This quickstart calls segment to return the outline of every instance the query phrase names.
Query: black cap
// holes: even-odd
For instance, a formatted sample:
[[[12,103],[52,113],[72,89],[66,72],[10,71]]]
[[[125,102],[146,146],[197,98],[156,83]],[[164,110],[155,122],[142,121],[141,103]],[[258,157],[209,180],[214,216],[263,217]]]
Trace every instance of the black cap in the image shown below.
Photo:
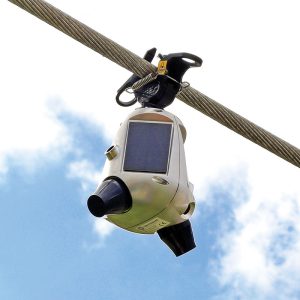
[[[176,256],[179,256],[195,248],[196,246],[194,240],[191,224],[189,220],[187,220],[183,222],[178,224],[163,228],[157,231],[158,234],[162,241],[173,251]]]
[[[94,194],[90,196],[87,202],[88,209],[93,215],[97,217],[101,217],[108,214],[120,214],[125,212],[131,208],[132,204],[132,199],[129,191],[125,183],[118,178],[110,178],[103,181]]]

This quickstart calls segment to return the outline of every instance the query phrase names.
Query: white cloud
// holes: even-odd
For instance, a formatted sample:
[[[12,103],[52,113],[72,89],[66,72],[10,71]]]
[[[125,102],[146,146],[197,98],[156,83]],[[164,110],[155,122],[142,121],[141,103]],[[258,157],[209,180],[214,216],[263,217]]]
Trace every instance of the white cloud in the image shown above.
[[[12,98],[0,97],[6,101],[0,101],[0,135],[1,139],[0,150],[0,173],[5,174],[9,171],[8,165],[19,165],[27,171],[33,171],[37,165],[44,164],[47,160],[48,162],[61,158],[70,148],[71,142],[71,138],[66,127],[51,113],[46,101],[39,99],[34,95],[30,102],[20,96],[19,92],[11,91],[9,93]],[[2,89],[1,94],[7,92]]]
[[[1,36],[3,41],[0,51],[0,80],[1,84],[0,93],[0,173],[5,174],[9,171],[9,165],[20,165],[27,171],[32,171],[37,165],[41,165],[45,161],[49,161],[60,158],[69,148],[71,143],[69,134],[64,124],[59,121],[54,113],[54,109],[49,100],[48,85],[49,77],[41,71],[45,70],[46,74],[48,69],[43,69],[43,63],[44,55],[37,53],[34,54],[25,46],[33,43],[35,39],[24,34],[19,34],[19,27],[26,18],[20,14],[19,19],[14,15],[15,11],[9,2],[5,0],[5,4],[1,2],[0,19]],[[9,20],[14,20],[14,26],[9,25]],[[21,23],[16,23],[16,18]]]
[[[102,218],[100,219],[96,219],[96,221],[94,223],[94,229],[96,233],[100,235],[100,236],[104,238],[110,235],[116,227],[111,223]]]
[[[91,189],[91,186],[95,187],[100,181],[101,175],[101,171],[97,170],[95,167],[95,165],[86,159],[82,159],[82,160],[72,162],[69,166],[68,174],[67,174],[69,178],[77,179],[80,180],[82,189],[86,191]]]
[[[86,251],[90,252],[91,251],[97,250],[104,247],[106,244],[106,239],[117,227],[103,218],[99,218],[95,219],[95,217],[92,221],[94,234],[95,233],[96,234],[98,238],[96,242],[83,242],[83,247]]]
[[[0,158],[0,184],[4,182],[6,175],[8,170],[3,158]]]
[[[266,172],[262,172],[256,179],[265,185],[265,189],[250,179],[249,198],[241,203],[235,202],[236,206],[233,210],[234,214],[234,221],[233,228],[223,231],[219,246],[223,253],[216,269],[216,274],[221,284],[228,287],[232,298],[247,299],[253,298],[258,299],[294,299],[296,293],[300,292],[297,282],[300,278],[299,266],[300,224],[299,220],[300,212],[300,195],[297,183],[292,180],[289,183],[289,192],[281,192],[282,185],[273,181],[271,185],[266,176]]]
[[[70,163],[68,172],[67,176],[70,178],[75,179],[80,181],[82,190],[86,192],[88,191],[95,190],[97,185],[101,183],[103,178],[102,172],[95,168],[95,165],[86,159],[81,160]],[[104,239],[112,233],[116,226],[101,218],[93,218],[93,228],[95,233],[99,236],[100,240],[96,245],[85,245],[85,248],[90,249],[98,248],[98,246],[102,246]],[[86,201],[86,199],[83,200]]]
[[[249,2],[235,0],[225,1],[186,1],[183,10],[182,1],[152,1],[163,11],[168,8],[168,19],[163,29],[154,12],[145,13],[145,9],[138,1],[130,0],[118,3],[118,10],[113,1],[103,3],[95,0],[81,2],[52,0],[50,2],[140,55],[149,48],[157,46],[162,53],[185,51],[197,54],[204,59],[203,68],[189,71],[185,78],[191,85],[237,112],[295,145],[300,145],[298,109],[300,94],[298,81],[300,76],[300,44],[298,40],[300,24],[297,1],[262,1],[256,0]],[[244,203],[236,202],[234,231],[224,231],[223,244],[224,255],[220,260],[219,278],[223,283],[234,287],[237,294],[242,293],[243,287],[251,287],[243,295],[244,299],[251,298],[251,290],[263,295],[275,293],[280,286],[284,286],[286,292],[282,299],[297,290],[297,280],[300,276],[297,253],[300,243],[297,237],[299,230],[299,169],[278,158],[181,103],[176,103],[168,109],[176,114],[186,126],[188,133],[186,151],[190,179],[194,184],[199,199],[205,200],[212,183],[217,182],[224,186],[237,174],[235,181],[247,182],[249,199]],[[120,122],[131,110],[118,107],[114,102],[115,92],[130,74],[107,60],[19,9],[7,1],[1,1],[0,18],[0,31],[2,39],[0,54],[0,128],[1,132],[0,167],[3,176],[8,169],[7,159],[16,152],[22,158],[22,153],[39,153],[53,148],[64,149],[68,143],[68,134],[63,126],[49,112],[46,99],[53,98],[61,99],[63,107],[74,114],[101,126],[107,139],[111,139]],[[84,186],[95,180],[95,168],[87,161],[80,161],[71,166],[81,179]],[[292,241],[286,245],[278,243],[279,236],[285,238],[292,236]],[[275,256],[282,252],[283,263],[276,264]],[[95,225],[104,235],[106,231],[101,225]],[[295,230],[289,233],[286,226],[292,226]],[[244,168],[244,173],[236,172]],[[240,191],[234,191],[238,197]]]

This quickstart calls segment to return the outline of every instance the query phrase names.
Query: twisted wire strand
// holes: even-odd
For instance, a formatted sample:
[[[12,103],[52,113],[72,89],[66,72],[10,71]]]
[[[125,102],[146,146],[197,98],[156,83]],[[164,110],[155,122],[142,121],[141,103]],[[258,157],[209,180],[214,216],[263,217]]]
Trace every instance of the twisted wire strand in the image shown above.
[[[7,0],[16,5],[61,31],[107,58],[138,76],[142,78],[148,76],[146,80],[150,78],[150,73],[154,74],[157,69],[155,66],[101,34],[56,8],[50,4],[42,0]],[[191,87],[185,87],[177,96],[177,98],[192,107],[246,138],[296,166],[300,168],[300,151],[299,149],[260,127],[196,90]]]
[[[150,63],[106,37],[91,28],[68,15],[45,1],[37,0],[8,0],[12,3],[16,5],[61,31],[107,58],[137,75],[143,77],[150,73],[156,71],[156,67]]]
[[[146,76],[142,78],[136,82],[132,85],[132,89],[135,91],[141,88],[147,84],[155,80],[157,76],[156,74],[152,73],[151,73]]]
[[[185,103],[227,127],[251,141],[273,153],[300,168],[300,149],[299,149],[278,137],[243,117],[217,102],[191,87],[187,87],[176,97]]]

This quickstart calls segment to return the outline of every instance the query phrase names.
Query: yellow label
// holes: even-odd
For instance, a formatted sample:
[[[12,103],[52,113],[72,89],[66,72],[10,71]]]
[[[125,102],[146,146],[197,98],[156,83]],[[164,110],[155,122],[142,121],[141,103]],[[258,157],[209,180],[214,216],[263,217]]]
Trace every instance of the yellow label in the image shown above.
[[[158,69],[157,71],[159,75],[166,75],[167,73],[167,60],[161,60],[158,65]]]

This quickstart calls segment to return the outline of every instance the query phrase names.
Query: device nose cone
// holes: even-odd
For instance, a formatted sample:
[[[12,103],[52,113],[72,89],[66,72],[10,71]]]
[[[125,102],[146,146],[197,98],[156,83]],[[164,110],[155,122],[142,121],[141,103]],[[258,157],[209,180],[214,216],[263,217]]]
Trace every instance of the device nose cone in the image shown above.
[[[125,183],[118,178],[111,178],[103,181],[101,185],[97,189],[95,193],[88,198],[87,205],[89,210],[93,215],[97,217],[101,217],[108,214],[120,214],[125,212],[131,208],[132,204],[132,199],[129,191]]]

